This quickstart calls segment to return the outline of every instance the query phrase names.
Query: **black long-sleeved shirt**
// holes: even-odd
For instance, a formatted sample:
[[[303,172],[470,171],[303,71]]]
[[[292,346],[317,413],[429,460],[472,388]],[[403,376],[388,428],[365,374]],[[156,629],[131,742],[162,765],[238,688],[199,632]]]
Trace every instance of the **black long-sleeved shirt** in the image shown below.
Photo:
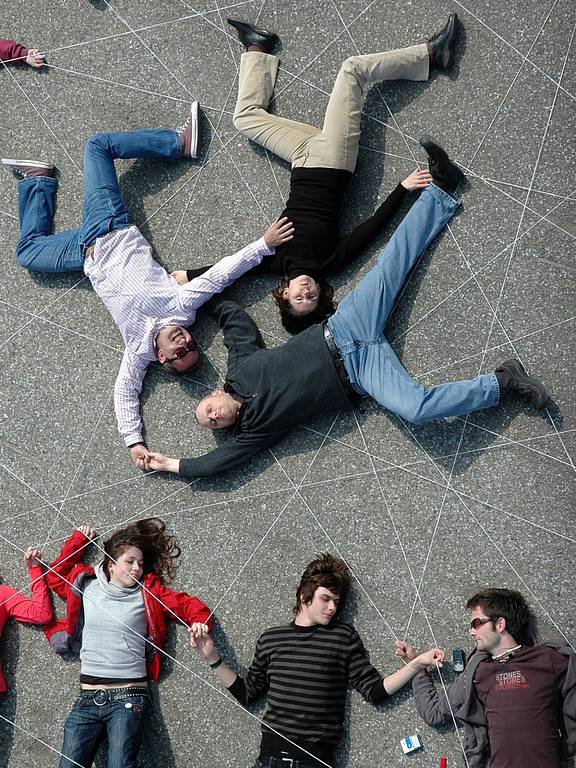
[[[370,217],[345,236],[341,238],[339,231],[341,201],[351,175],[348,171],[320,168],[294,168],[291,174],[290,195],[281,216],[292,222],[295,230],[293,239],[277,248],[275,254],[264,259],[251,273],[258,274],[278,273],[290,279],[305,274],[318,281],[343,268],[364,250],[384,228],[398,209],[408,192],[400,183]],[[197,276],[209,267],[187,270],[189,280]]]
[[[182,478],[215,475],[239,465],[261,450],[274,444],[295,427],[323,413],[334,410],[348,410],[354,407],[338,376],[320,325],[314,325],[277,348],[265,349],[258,329],[248,314],[234,301],[218,297],[207,306],[223,329],[223,341],[228,350],[228,366],[225,391],[240,397],[242,403],[229,440],[203,456],[180,460],[179,473]]]
[[[371,665],[367,651],[354,627],[346,623],[331,622],[328,626],[320,625],[304,627],[293,624],[268,629],[258,639],[254,659],[244,680],[240,675],[228,690],[245,706],[267,694],[268,705],[263,721],[262,753],[287,752],[295,758],[306,759],[290,743],[266,728],[266,724],[321,759],[331,761],[333,749],[341,739],[347,687],[351,686],[372,704],[379,704],[388,696],[380,673]]]

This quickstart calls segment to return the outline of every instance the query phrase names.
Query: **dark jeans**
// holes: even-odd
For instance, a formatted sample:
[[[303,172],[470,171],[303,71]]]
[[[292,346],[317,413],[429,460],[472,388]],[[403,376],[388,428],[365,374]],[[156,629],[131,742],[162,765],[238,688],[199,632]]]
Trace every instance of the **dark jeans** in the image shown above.
[[[114,689],[106,692],[100,691],[82,691],[76,701],[65,723],[62,755],[58,768],[75,768],[75,762],[87,768],[91,766],[99,745],[104,735],[108,736],[108,768],[137,768],[137,756],[142,738],[144,724],[149,705],[149,698],[145,689],[142,694],[134,693],[134,689]],[[131,691],[123,694],[122,690]]]

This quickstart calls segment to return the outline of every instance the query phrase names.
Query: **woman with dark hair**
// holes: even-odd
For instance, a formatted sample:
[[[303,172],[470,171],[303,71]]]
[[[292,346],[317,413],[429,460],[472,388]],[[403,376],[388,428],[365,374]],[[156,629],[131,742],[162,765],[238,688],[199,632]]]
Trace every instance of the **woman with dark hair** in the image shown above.
[[[38,549],[30,547],[25,552],[24,561],[29,572],[30,584],[32,594],[31,598],[24,595],[16,589],[4,584],[0,585],[0,637],[8,618],[13,618],[22,622],[36,624],[45,624],[52,620],[52,609],[49,594],[41,564],[42,552]],[[0,694],[7,691],[6,683],[0,666]]]
[[[356,165],[360,145],[362,100],[369,87],[375,83],[396,80],[426,81],[433,68],[444,70],[452,65],[457,36],[458,22],[456,14],[451,14],[446,24],[439,32],[418,44],[395,50],[350,57],[343,62],[330,95],[322,128],[299,122],[271,113],[269,109],[280,60],[271,52],[279,41],[276,34],[242,21],[228,19],[245,48],[240,64],[238,93],[233,122],[237,131],[291,164],[290,193],[281,217],[286,217],[294,226],[294,238],[276,248],[275,255],[253,272],[279,272],[284,279],[273,293],[285,330],[294,334],[322,321],[335,312],[333,289],[326,281],[327,275],[343,268],[372,242],[390,220],[409,190],[421,190],[432,181],[428,171],[416,170],[394,189],[373,215],[344,237],[339,233],[341,203]],[[172,273],[179,282],[191,279],[198,271],[193,271],[187,275],[183,272]]]
[[[81,660],[80,680],[81,690],[65,723],[60,768],[71,768],[76,765],[91,766],[102,737],[108,736],[108,768],[135,768],[149,702],[148,680],[157,680],[160,667],[160,653],[166,638],[168,619],[177,619],[192,629],[200,624],[204,633],[211,629],[210,610],[198,598],[183,592],[175,592],[164,584],[175,576],[175,561],[181,553],[175,537],[167,532],[164,522],[156,517],[133,523],[117,531],[106,541],[102,550],[105,558],[94,568],[82,562],[83,552],[95,535],[91,525],[83,525],[74,531],[51,566],[48,582],[51,589],[66,601],[66,617],[53,622],[44,629],[52,648],[58,653],[78,652]]]

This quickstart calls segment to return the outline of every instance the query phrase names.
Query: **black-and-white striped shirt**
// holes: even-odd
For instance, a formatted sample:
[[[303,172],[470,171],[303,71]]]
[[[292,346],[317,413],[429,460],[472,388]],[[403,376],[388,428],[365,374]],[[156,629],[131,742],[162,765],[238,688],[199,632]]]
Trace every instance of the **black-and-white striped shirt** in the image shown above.
[[[244,706],[267,694],[268,706],[263,721],[290,740],[321,757],[332,751],[341,739],[347,687],[351,686],[374,705],[387,698],[381,675],[370,663],[368,654],[355,628],[349,624],[333,622],[328,625],[298,626],[293,624],[270,628],[261,635],[257,643],[254,659],[244,680],[239,676],[229,690]],[[263,726],[263,751],[277,751],[273,745],[293,755],[295,749]]]

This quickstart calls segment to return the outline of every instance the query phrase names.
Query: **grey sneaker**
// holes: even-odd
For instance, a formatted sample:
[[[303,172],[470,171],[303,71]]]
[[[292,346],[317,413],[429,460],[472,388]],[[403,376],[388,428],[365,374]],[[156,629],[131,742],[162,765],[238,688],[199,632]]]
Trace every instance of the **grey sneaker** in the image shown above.
[[[18,159],[7,159],[3,158],[1,161],[2,164],[9,168],[18,179],[26,179],[39,176],[50,177],[54,175],[55,165],[38,161]]]
[[[512,359],[504,362],[497,368],[495,372],[500,388],[501,394],[508,392],[516,393],[525,398],[535,409],[540,410],[544,408],[549,398],[547,391],[543,384],[537,379],[528,375],[520,362],[516,359]]]
[[[190,108],[190,113],[184,125],[178,131],[182,147],[183,156],[196,159],[198,155],[199,129],[199,101],[192,101]]]

